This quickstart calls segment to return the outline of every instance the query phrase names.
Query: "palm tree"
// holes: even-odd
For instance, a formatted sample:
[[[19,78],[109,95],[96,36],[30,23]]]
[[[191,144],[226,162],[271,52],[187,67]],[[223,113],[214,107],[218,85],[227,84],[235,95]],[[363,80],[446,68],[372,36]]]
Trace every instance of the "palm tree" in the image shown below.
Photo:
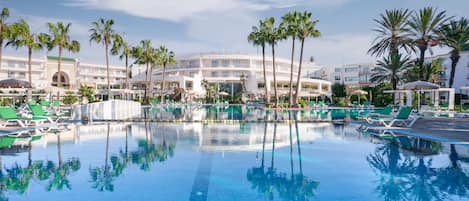
[[[439,12],[435,9],[431,7],[426,7],[421,9],[412,16],[409,22],[411,36],[415,45],[419,49],[420,57],[419,55],[418,65],[420,69],[419,74],[419,79],[422,80],[424,79],[424,65],[425,52],[429,47],[434,46],[438,44],[438,38],[437,33],[443,23],[450,19],[446,15],[446,11]]]
[[[398,54],[400,48],[404,48],[407,52],[413,49],[411,43],[409,31],[408,19],[412,13],[407,9],[393,9],[391,10],[385,10],[385,14],[380,14],[379,18],[374,20],[378,27],[372,30],[378,33],[376,37],[373,42],[373,46],[368,50],[368,54],[374,55],[379,57],[388,52],[391,54]]]
[[[303,57],[304,45],[306,38],[313,37],[315,38],[320,36],[320,32],[315,28],[316,23],[318,23],[318,20],[312,21],[311,18],[312,13],[306,11],[300,16],[300,20],[298,26],[298,36],[301,42],[300,57],[299,66],[297,76],[297,80],[295,98],[295,105],[298,105],[299,90],[300,86],[300,82],[302,66]]]
[[[265,46],[267,42],[267,40],[265,32],[265,22],[261,21],[259,21],[259,26],[254,26],[252,27],[252,31],[248,36],[248,41],[252,43],[253,45],[257,46],[261,46],[262,50],[262,63],[263,67],[264,85],[265,96],[264,97],[267,105],[270,104],[270,97],[267,88],[266,66],[265,63]]]
[[[449,87],[452,88],[453,86],[456,67],[458,62],[460,58],[460,52],[464,50],[469,48],[469,24],[468,19],[463,17],[456,21],[454,20],[445,25],[442,26],[438,32],[443,44],[444,44],[452,49],[450,53],[451,65],[451,70],[449,82]]]
[[[162,75],[162,84],[161,91],[163,92],[161,98],[161,103],[164,103],[164,99],[165,81],[165,77],[166,69],[167,65],[176,64],[175,55],[173,51],[168,51],[168,49],[164,46],[160,46],[159,51],[158,49],[159,55],[159,56],[157,59],[157,64],[163,68]]]
[[[120,37],[115,31],[112,27],[114,23],[113,19],[107,20],[101,18],[97,21],[93,22],[91,26],[93,27],[88,30],[91,32],[90,36],[90,42],[102,43],[105,47],[106,62],[107,72],[107,83],[108,99],[111,99],[111,91],[109,71],[109,46],[110,46]]]
[[[61,86],[61,81],[62,75],[61,68],[62,54],[64,50],[66,50],[74,53],[79,52],[80,48],[80,43],[75,40],[71,40],[69,33],[70,28],[72,24],[70,23],[65,24],[62,22],[57,22],[57,24],[49,23],[48,24],[49,31],[50,35],[49,34],[47,44],[49,52],[56,47],[58,48],[58,64],[57,87],[60,88]],[[60,90],[58,90],[57,95],[57,100],[60,100]]]
[[[2,55],[3,45],[4,35],[5,33],[8,29],[8,25],[6,22],[6,20],[9,16],[9,9],[7,8],[3,8],[0,14],[0,66],[1,68],[2,60]]]
[[[289,35],[292,39],[291,58],[290,76],[290,80],[289,87],[290,85],[289,92],[289,105],[292,106],[293,104],[293,88],[292,90],[293,83],[293,79],[294,61],[295,41],[298,35],[298,31],[300,18],[301,13],[294,11],[296,12],[292,12],[285,14],[282,18],[282,24],[286,29],[288,37]]]
[[[371,76],[371,81],[373,82],[380,83],[386,81],[390,81],[392,86],[392,90],[396,90],[398,82],[402,79],[403,75],[412,65],[412,62],[409,56],[404,57],[400,54],[392,54],[387,57],[383,58],[383,60],[377,62],[377,66],[374,73]]]
[[[124,89],[128,89],[129,88],[129,84],[128,80],[129,76],[129,67],[128,63],[129,57],[131,57],[133,56],[132,51],[132,46],[127,43],[120,35],[116,35],[116,37],[112,49],[111,47],[111,51],[112,55],[116,55],[120,54],[119,57],[120,60],[125,59],[125,65],[126,69],[125,70],[126,77],[125,78]]]
[[[154,64],[155,63],[157,58],[156,59],[155,49],[153,48],[150,40],[144,40],[140,41],[140,46],[134,47],[133,52],[134,56],[136,59],[134,63],[139,64],[145,64],[146,66],[145,86],[144,97],[144,103],[146,104],[150,103],[148,101],[148,95],[149,81],[148,76],[152,77],[151,76],[150,66]]]
[[[10,45],[18,48],[23,47],[27,47],[28,51],[28,64],[29,84],[29,88],[32,88],[32,52],[35,50],[41,50],[46,44],[48,37],[46,34],[36,34],[32,33],[30,28],[28,24],[25,20],[21,19],[20,21],[10,26],[8,31],[6,33],[8,40],[6,46]]]
[[[273,73],[274,89],[275,103],[275,107],[278,107],[278,101],[279,101],[277,89],[276,72],[275,51],[275,45],[276,47],[278,41],[285,39],[286,35],[286,30],[284,27],[280,26],[275,26],[275,18],[271,17],[265,20],[265,28],[263,32],[265,32],[266,40],[267,43],[271,45],[272,49],[272,63]]]

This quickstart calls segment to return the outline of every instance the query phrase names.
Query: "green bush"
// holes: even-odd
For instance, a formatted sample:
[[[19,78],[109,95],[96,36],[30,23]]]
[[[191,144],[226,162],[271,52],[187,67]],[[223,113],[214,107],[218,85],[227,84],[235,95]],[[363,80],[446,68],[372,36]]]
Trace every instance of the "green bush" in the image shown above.
[[[77,102],[78,101],[78,97],[74,94],[75,93],[71,91],[67,91],[66,90],[65,95],[63,98],[63,103],[67,105],[71,105]]]
[[[298,105],[299,104],[301,108],[306,108],[307,106],[307,101],[303,99],[301,99],[298,101]]]

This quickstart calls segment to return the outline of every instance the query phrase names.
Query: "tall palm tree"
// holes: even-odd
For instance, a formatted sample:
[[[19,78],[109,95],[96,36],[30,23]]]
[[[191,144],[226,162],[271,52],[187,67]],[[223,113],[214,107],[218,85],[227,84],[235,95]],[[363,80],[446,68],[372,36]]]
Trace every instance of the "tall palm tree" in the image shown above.
[[[371,76],[371,81],[373,82],[380,83],[386,81],[390,81],[392,85],[392,89],[396,91],[398,82],[402,79],[403,75],[412,65],[412,61],[409,56],[404,57],[400,54],[392,54],[387,57],[383,58],[383,60],[377,62],[377,66],[374,73]]]
[[[422,80],[424,79],[424,60],[426,51],[429,47],[437,45],[438,41],[437,33],[443,23],[450,19],[446,15],[446,11],[441,11],[440,13],[437,9],[430,7],[426,7],[421,9],[413,15],[411,17],[409,21],[410,31],[411,36],[415,45],[419,49],[420,57],[419,55],[418,65],[420,69],[419,74],[419,79]]]
[[[107,71],[107,87],[108,99],[111,99],[111,91],[109,69],[109,46],[112,46],[114,42],[115,41],[120,37],[115,31],[112,26],[113,26],[114,22],[112,19],[107,20],[102,18],[101,17],[98,21],[92,22],[91,27],[89,30],[91,32],[89,38],[90,36],[90,42],[102,43],[105,47],[105,55]]]
[[[410,38],[408,20],[412,12],[407,9],[393,9],[391,10],[385,10],[385,14],[380,14],[380,17],[373,21],[377,24],[377,28],[373,29],[378,34],[374,40],[372,47],[368,50],[368,54],[374,55],[378,57],[382,56],[383,54],[387,52],[391,54],[398,54],[401,47],[407,51],[409,51],[413,49]]]
[[[32,52],[35,50],[41,50],[46,44],[48,37],[46,34],[38,34],[32,33],[30,28],[27,22],[22,18],[18,23],[12,24],[7,32],[6,36],[8,40],[6,46],[10,45],[16,47],[17,49],[21,47],[26,47],[28,50],[28,68],[29,84],[29,88],[32,88]]]
[[[291,57],[290,76],[290,80],[289,87],[290,85],[289,92],[289,105],[292,106],[293,104],[293,88],[292,90],[293,82],[294,61],[295,43],[298,35],[298,31],[300,18],[301,13],[294,11],[295,12],[290,12],[286,14],[282,17],[282,26],[286,27],[287,35],[292,38]]]
[[[133,53],[135,58],[136,59],[134,63],[137,64],[145,64],[146,66],[145,84],[144,99],[144,103],[147,104],[149,103],[148,97],[149,81],[148,76],[152,77],[151,76],[150,66],[154,64],[156,61],[156,53],[155,55],[156,50],[153,48],[150,40],[144,40],[140,41],[140,46],[138,46],[133,49]]]
[[[456,67],[458,62],[460,58],[460,52],[464,50],[469,48],[469,24],[468,19],[463,17],[458,20],[453,20],[447,24],[443,25],[438,32],[443,44],[451,48],[450,56],[451,62],[451,70],[449,82],[449,87],[452,88],[454,83],[454,79]]]
[[[275,18],[271,17],[265,20],[265,30],[264,30],[266,37],[266,42],[271,45],[272,51],[272,65],[273,73],[274,89],[275,103],[275,107],[278,107],[278,103],[279,99],[277,89],[276,71],[275,52],[275,47],[277,44],[277,42],[286,38],[286,30],[284,27],[275,25]]]
[[[176,64],[175,55],[173,51],[169,51],[165,46],[160,46],[159,50],[158,48],[159,56],[156,61],[157,63],[157,64],[163,68],[162,75],[162,84],[161,91],[164,92],[165,88],[165,77],[166,69],[167,65]],[[164,94],[162,94],[161,99],[161,103],[164,103]]]
[[[118,35],[117,34],[112,48],[111,49],[111,54],[114,55],[119,55],[119,60],[125,59],[125,68],[126,66],[125,73],[126,75],[123,89],[129,89],[129,84],[128,80],[129,76],[129,65],[128,60],[129,62],[129,57],[133,57],[132,50],[133,47],[126,42],[122,36]]]
[[[267,88],[267,78],[266,74],[265,55],[265,48],[267,41],[266,35],[265,32],[265,22],[261,20],[258,26],[254,26],[252,27],[252,31],[248,36],[248,41],[252,43],[253,45],[257,46],[261,46],[262,50],[262,62],[263,68],[264,86],[264,90],[265,94],[264,98],[266,102],[267,105],[270,104],[270,97]]]
[[[315,38],[320,36],[320,32],[315,27],[318,22],[318,20],[312,21],[311,18],[312,13],[306,11],[301,14],[300,19],[298,26],[298,36],[301,42],[300,56],[299,67],[298,66],[297,80],[295,98],[295,105],[298,105],[299,92],[300,86],[300,82],[302,67],[303,58],[304,44],[306,39],[310,37],[314,37]]]
[[[2,54],[4,38],[4,34],[8,29],[8,25],[6,22],[6,20],[9,16],[10,15],[9,10],[8,8],[3,8],[0,14],[0,66],[1,68],[2,60]]]
[[[79,52],[80,48],[80,44],[77,40],[72,40],[69,34],[69,31],[72,24],[70,23],[65,24],[62,22],[57,22],[56,24],[48,23],[48,26],[50,35],[46,37],[49,38],[47,42],[48,50],[50,51],[56,47],[58,48],[58,65],[57,86],[59,89],[62,85],[61,81],[62,75],[61,68],[62,54],[64,50],[66,50],[74,53]],[[60,90],[58,90],[57,95],[57,100],[60,100]]]

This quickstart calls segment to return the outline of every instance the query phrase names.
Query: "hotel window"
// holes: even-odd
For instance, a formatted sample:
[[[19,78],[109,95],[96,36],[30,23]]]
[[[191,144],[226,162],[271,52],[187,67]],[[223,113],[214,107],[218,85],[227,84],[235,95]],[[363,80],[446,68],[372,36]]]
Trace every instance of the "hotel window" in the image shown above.
[[[349,82],[350,81],[358,81],[359,78],[357,77],[345,77],[345,81]]]
[[[336,75],[335,77],[334,75],[334,79],[338,81],[341,80],[341,77]]]
[[[211,63],[211,67],[218,67],[219,65],[219,61],[217,60],[212,60]]]
[[[259,89],[263,89],[265,86],[265,84],[263,83],[258,83],[257,85]]]
[[[199,61],[197,60],[192,60],[190,61],[189,62],[189,67],[192,68],[199,67]]]
[[[18,78],[25,78],[26,77],[26,73],[25,72],[21,72],[18,74]]]
[[[230,71],[223,71],[222,74],[223,72],[223,77],[229,77],[230,75]]]
[[[336,72],[341,72],[341,68],[335,68],[334,72],[335,71]]]
[[[351,67],[349,68],[345,68],[345,72],[354,72],[358,70],[358,68],[356,67]]]
[[[218,77],[218,72],[211,72],[211,76],[214,77]]]
[[[8,71],[8,78],[14,78],[15,75],[14,72],[10,71]]]
[[[233,66],[237,67],[241,67],[241,63],[240,60],[233,60]]]
[[[222,66],[225,67],[229,67],[230,61],[228,60],[223,60],[222,62]]]

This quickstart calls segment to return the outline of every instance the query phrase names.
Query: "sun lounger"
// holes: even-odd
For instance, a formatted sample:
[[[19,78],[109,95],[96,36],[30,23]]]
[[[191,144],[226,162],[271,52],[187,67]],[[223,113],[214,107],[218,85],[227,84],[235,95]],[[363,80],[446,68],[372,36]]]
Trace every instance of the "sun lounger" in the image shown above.
[[[397,125],[401,125],[406,127],[410,127],[415,123],[418,118],[418,116],[413,116],[411,115],[412,111],[412,107],[402,107],[396,116],[386,117],[374,117],[367,119],[368,123],[379,124],[383,125],[386,127],[391,127]]]

